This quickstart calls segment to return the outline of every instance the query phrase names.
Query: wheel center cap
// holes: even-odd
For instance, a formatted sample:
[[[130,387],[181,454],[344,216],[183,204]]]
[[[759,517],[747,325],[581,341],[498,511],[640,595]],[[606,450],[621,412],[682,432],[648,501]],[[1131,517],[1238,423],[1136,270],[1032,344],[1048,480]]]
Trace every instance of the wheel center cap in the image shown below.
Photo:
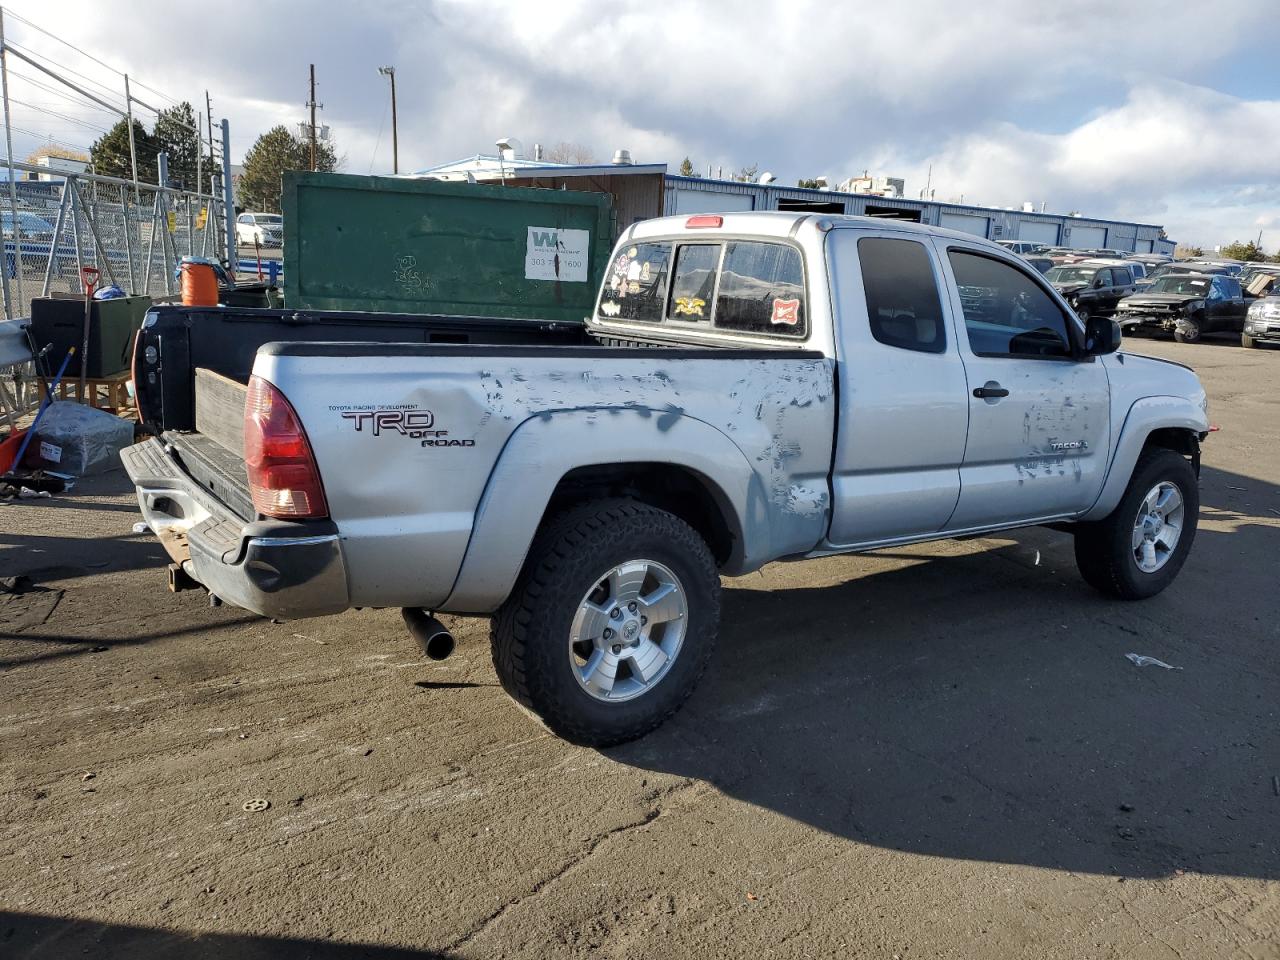
[[[628,619],[622,627],[621,632],[623,638],[629,642],[633,640],[638,636],[640,629],[640,622],[636,619]]]

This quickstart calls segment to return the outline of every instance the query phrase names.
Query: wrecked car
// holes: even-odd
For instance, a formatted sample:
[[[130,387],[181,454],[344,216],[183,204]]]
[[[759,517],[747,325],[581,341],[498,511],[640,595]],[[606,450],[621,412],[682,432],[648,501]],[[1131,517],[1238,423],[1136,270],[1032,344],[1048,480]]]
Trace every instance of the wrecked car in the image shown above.
[[[314,617],[363,607],[398,607],[429,656],[444,657],[453,645],[439,612],[490,617],[494,668],[505,690],[556,734],[578,743],[604,746],[644,735],[681,707],[707,666],[719,630],[722,575],[740,576],[767,564],[1045,524],[1071,531],[1083,579],[1109,596],[1133,600],[1157,595],[1178,575],[1197,531],[1199,446],[1209,430],[1205,393],[1194,372],[1180,365],[1116,352],[1121,334],[1113,319],[1093,316],[1088,323],[1025,261],[992,242],[959,232],[882,219],[795,213],[731,213],[650,219],[626,227],[616,245],[592,314],[583,325],[483,318],[168,307],[152,309],[138,338],[135,371],[140,415],[156,435],[122,453],[147,524],[171,554],[170,581],[270,618]]]
[[[1107,317],[1113,314],[1119,301],[1135,291],[1135,283],[1131,267],[1123,264],[1104,264],[1085,261],[1077,264],[1056,266],[1047,272],[1046,278],[1066,300],[1084,322],[1095,316]]]
[[[1125,332],[1171,333],[1178,342],[1197,342],[1204,334],[1223,333],[1242,333],[1248,306],[1238,280],[1226,274],[1170,273],[1158,277],[1149,287],[1121,301],[1116,312],[1116,318]]]

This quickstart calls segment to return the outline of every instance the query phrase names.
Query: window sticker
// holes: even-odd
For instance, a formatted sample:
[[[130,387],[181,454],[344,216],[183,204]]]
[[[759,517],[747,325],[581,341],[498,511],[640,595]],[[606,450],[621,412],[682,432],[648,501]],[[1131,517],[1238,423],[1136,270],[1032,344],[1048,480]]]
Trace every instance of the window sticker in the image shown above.
[[[676,299],[676,307],[674,311],[674,316],[691,316],[699,318],[703,318],[703,310],[706,304],[705,300],[697,297],[680,297]]]
[[[800,299],[790,299],[774,298],[772,305],[772,311],[770,322],[776,325],[794,326],[798,324]]]

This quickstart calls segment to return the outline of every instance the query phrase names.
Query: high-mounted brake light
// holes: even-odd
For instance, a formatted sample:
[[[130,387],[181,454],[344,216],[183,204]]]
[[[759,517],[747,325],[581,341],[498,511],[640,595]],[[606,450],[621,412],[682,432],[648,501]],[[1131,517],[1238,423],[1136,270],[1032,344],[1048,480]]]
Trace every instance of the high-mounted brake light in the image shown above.
[[[696,215],[689,217],[686,221],[686,228],[717,228],[723,226],[723,217],[718,215]]]
[[[246,397],[244,428],[245,457],[252,500],[255,509],[263,515],[283,519],[318,518],[327,516],[328,510],[316,463],[307,438],[296,413],[282,393],[270,383],[256,376],[251,376]]]

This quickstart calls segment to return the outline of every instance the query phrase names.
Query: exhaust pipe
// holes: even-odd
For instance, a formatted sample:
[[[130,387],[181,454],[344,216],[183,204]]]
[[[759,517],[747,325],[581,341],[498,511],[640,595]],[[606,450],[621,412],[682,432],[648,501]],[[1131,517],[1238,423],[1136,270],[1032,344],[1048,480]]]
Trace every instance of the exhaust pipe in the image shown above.
[[[434,617],[422,608],[402,608],[402,615],[410,633],[430,660],[442,661],[451,655],[455,648],[455,640],[449,630]]]

